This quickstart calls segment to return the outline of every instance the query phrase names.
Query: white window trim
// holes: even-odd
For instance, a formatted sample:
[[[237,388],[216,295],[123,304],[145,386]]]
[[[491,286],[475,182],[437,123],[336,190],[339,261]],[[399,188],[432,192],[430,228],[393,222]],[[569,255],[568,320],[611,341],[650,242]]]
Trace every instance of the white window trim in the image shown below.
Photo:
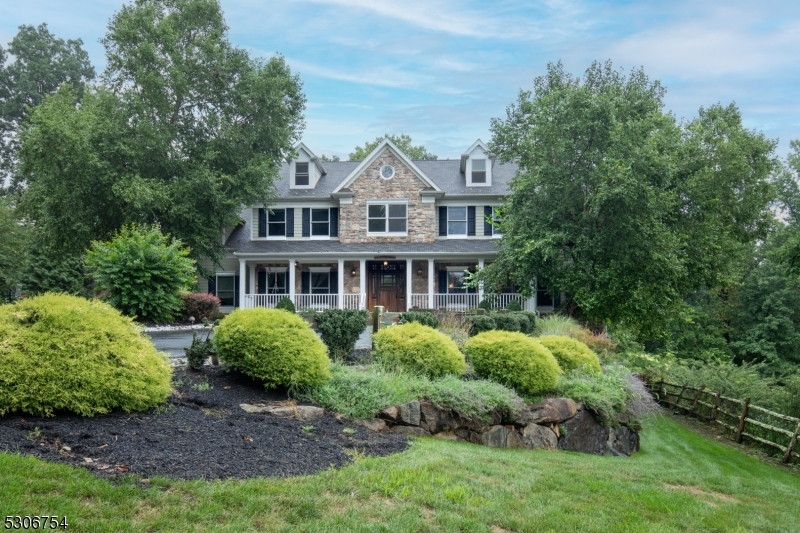
[[[450,206],[445,206],[447,209],[447,239],[467,239],[469,236],[469,209],[470,205],[458,206],[460,205],[454,205]],[[464,208],[465,212],[464,225],[465,223],[465,232],[462,234],[450,234],[449,229],[450,218],[449,214],[450,212],[450,208]]]
[[[264,271],[268,273],[281,273],[286,272],[288,271],[288,267],[266,267],[265,266]]]
[[[388,236],[395,237],[408,236],[409,215],[408,208],[408,199],[396,200],[380,200],[376,199],[374,200],[368,200],[366,212],[367,236]],[[405,218],[406,222],[406,232],[369,232],[369,205],[386,205],[387,207],[385,220],[387,221],[387,231],[388,229],[389,212],[388,205],[406,205],[406,214]]]
[[[310,273],[330,273],[331,269],[332,268],[328,266],[318,267],[309,266],[311,267],[308,267]]]
[[[492,238],[497,239],[499,239],[503,237],[503,233],[496,233],[495,227],[496,226],[492,225]],[[496,206],[489,206],[492,207],[492,221],[495,222],[499,219],[498,218],[495,209]]]
[[[492,187],[492,168],[491,159],[488,157],[477,157],[473,158],[471,156],[468,161],[467,176],[467,187]],[[472,161],[477,159],[481,159],[485,161],[485,166],[486,180],[482,183],[474,183],[472,180]]]
[[[449,279],[449,272],[460,272],[465,273],[469,271],[469,265],[464,265],[462,266],[446,266],[445,268],[448,273],[448,282],[445,287],[447,291],[446,294],[467,294],[468,290],[464,288],[462,292],[450,292]]]
[[[229,277],[234,278],[234,286],[233,290],[234,296],[234,305],[223,305],[220,307],[229,308],[234,308],[237,297],[236,293],[235,278],[239,273],[226,271],[224,272],[215,272],[215,289],[216,295],[218,298],[219,290],[219,286],[217,278],[222,277]]]
[[[277,208],[271,209],[271,211],[275,211],[280,210],[284,211],[284,235],[269,236],[269,229],[270,223],[269,219],[270,213],[268,209],[266,216],[266,222],[267,226],[266,230],[267,236],[259,239],[274,240],[286,240],[286,227],[288,223],[287,214],[287,210],[285,207]],[[280,222],[272,222],[275,224],[280,224]]]

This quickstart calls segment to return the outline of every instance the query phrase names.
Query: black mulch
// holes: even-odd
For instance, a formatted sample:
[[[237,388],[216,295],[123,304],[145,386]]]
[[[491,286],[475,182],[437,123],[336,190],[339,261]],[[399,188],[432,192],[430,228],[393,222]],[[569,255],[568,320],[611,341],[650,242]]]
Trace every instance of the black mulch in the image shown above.
[[[327,413],[321,418],[307,422],[262,413],[248,414],[238,404],[270,404],[288,400],[285,391],[265,391],[262,385],[236,372],[227,373],[215,367],[205,367],[199,373],[176,368],[174,379],[176,391],[163,407],[140,413],[114,413],[87,418],[64,413],[47,419],[15,414],[0,417],[0,450],[30,454],[43,459],[83,466],[99,476],[115,476],[130,472],[146,478],[157,475],[183,479],[249,478],[259,476],[281,477],[309,474],[349,463],[354,449],[365,455],[382,456],[402,451],[408,446],[407,437],[397,434],[379,434]],[[356,433],[344,432],[345,427],[353,429]],[[211,390],[202,390],[207,382]]]

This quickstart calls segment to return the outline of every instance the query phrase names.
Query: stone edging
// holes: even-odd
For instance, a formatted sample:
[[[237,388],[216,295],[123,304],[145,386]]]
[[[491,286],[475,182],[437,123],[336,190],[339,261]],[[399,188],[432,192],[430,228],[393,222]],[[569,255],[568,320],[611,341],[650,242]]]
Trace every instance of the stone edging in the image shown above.
[[[206,326],[202,324],[194,325],[168,326],[154,326],[146,327],[141,330],[143,333],[147,333],[167,331],[198,330],[209,329],[211,326]]]

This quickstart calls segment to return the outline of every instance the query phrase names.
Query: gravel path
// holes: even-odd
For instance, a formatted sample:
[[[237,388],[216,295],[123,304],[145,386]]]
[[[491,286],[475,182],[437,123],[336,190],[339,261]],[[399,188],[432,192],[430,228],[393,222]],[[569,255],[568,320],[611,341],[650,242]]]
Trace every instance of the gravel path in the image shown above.
[[[272,404],[288,400],[284,391],[267,391],[258,383],[236,372],[226,373],[216,367],[206,367],[198,372],[176,368],[174,377],[175,391],[164,406],[141,413],[114,413],[87,418],[66,414],[48,418],[13,415],[0,416],[0,450],[30,454],[47,460],[83,466],[100,476],[115,476],[130,472],[146,478],[157,475],[183,479],[209,479],[294,476],[314,473],[332,466],[339,467],[349,462],[353,449],[368,455],[381,456],[403,451],[408,445],[406,436],[394,434],[378,434],[327,413],[321,418],[310,421],[282,418],[265,413],[246,414],[238,404]]]

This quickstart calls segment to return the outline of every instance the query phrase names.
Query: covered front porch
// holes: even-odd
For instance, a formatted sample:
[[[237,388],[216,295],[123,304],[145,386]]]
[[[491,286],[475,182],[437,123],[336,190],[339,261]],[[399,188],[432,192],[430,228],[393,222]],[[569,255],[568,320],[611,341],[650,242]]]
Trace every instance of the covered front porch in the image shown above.
[[[488,294],[483,287],[468,288],[463,285],[467,275],[489,263],[484,258],[400,258],[393,256],[375,256],[356,258],[290,258],[284,259],[252,258],[239,258],[239,279],[245,281],[238,284],[237,304],[241,307],[275,307],[280,300],[289,297],[297,310],[354,309],[371,309],[379,304],[389,311],[400,312],[416,308],[461,311],[477,308],[479,303],[486,299],[496,308],[506,308],[511,301],[518,301],[522,309],[537,312],[537,296],[535,290],[532,298],[524,298],[510,286]]]

